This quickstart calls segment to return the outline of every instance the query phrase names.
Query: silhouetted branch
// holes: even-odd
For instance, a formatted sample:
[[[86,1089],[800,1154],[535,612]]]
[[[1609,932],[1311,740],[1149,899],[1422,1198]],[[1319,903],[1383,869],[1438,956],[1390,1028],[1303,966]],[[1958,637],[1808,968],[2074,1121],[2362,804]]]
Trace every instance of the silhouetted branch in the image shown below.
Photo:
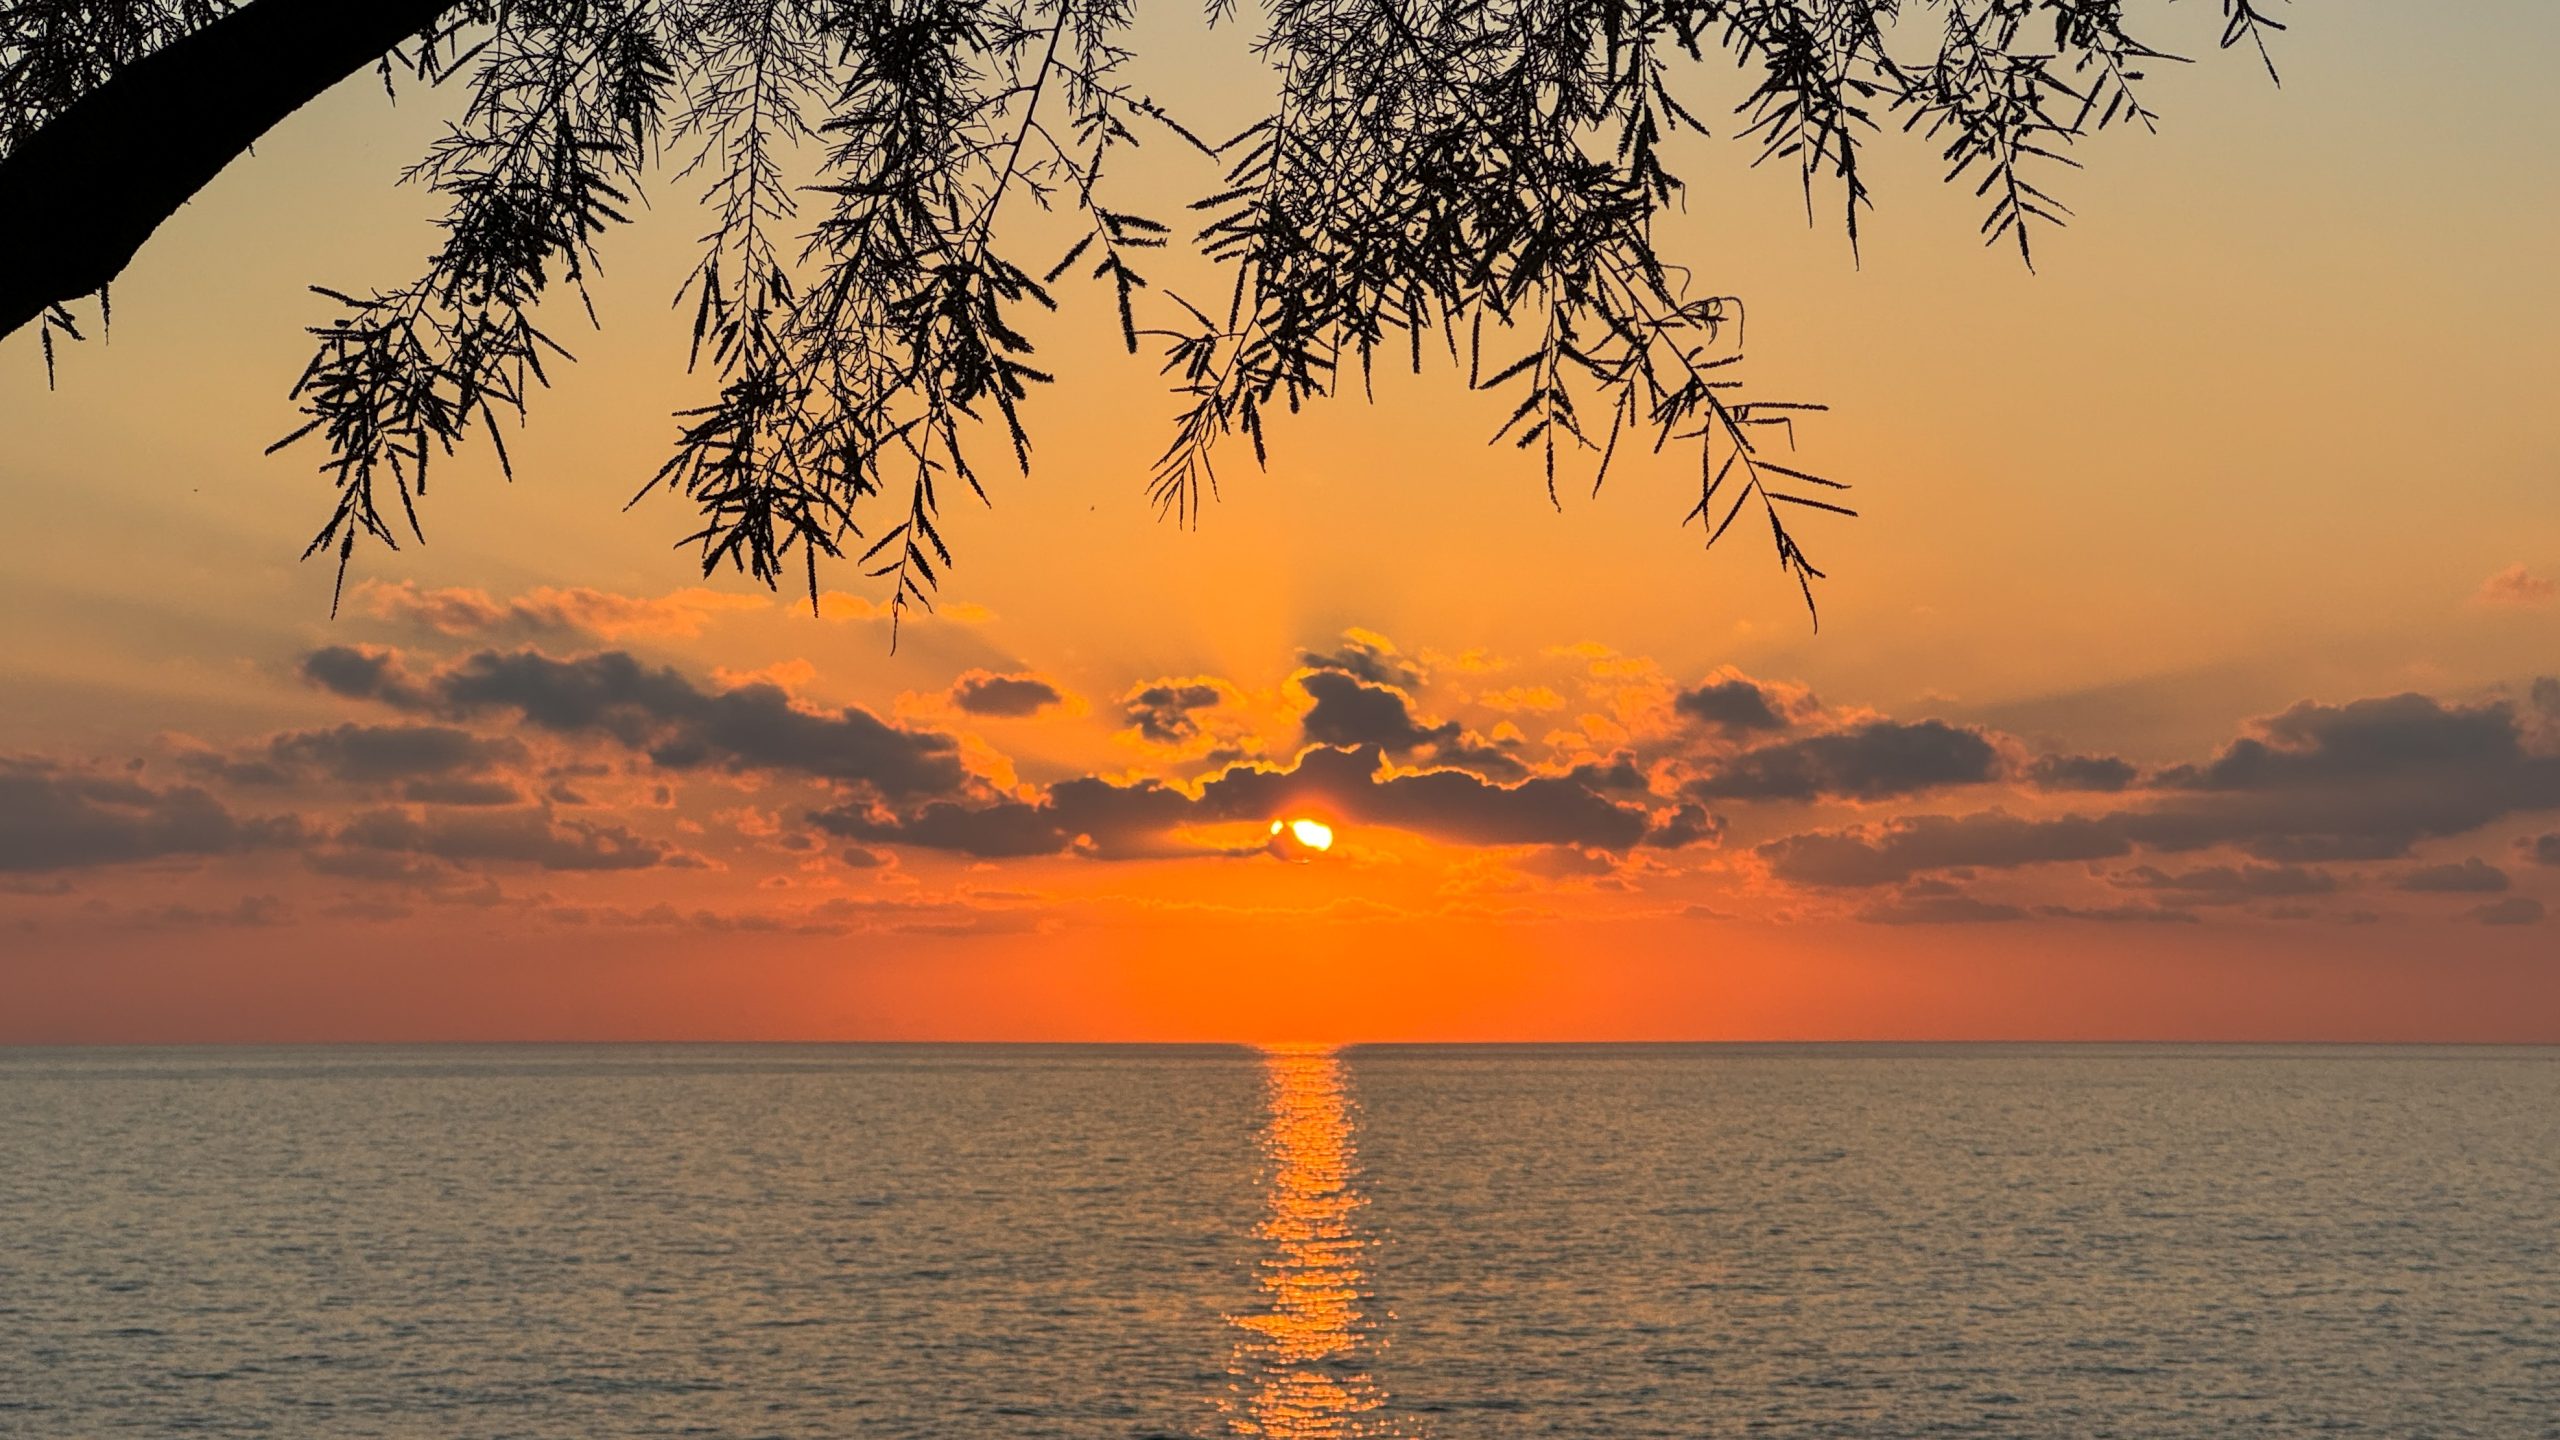
[[[1220,443],[1240,433],[1261,461],[1273,416],[1332,396],[1353,370],[1364,393],[1381,355],[1419,371],[1438,352],[1509,406],[1493,437],[1536,452],[1552,499],[1564,465],[1587,453],[1596,488],[1629,445],[1697,450],[1696,519],[1711,547],[1750,511],[1811,606],[1816,569],[1789,523],[1809,511],[1846,515],[1834,481],[1784,459],[1806,406],[1743,392],[1739,301],[1703,289],[1655,249],[1656,221],[1687,194],[1667,152],[1674,136],[1708,128],[1677,84],[1682,67],[1722,57],[1745,73],[1735,133],[1859,239],[1866,145],[1896,130],[1921,137],[1983,204],[1982,234],[2032,263],[2035,236],[2068,215],[2053,186],[2083,135],[2155,118],[2138,93],[2148,65],[2173,58],[2135,34],[2118,0],[1261,0],[1254,46],[1277,80],[1272,114],[1213,147],[1125,81],[1130,0],[0,0],[0,332],[34,320],[76,339],[66,300],[102,289],[161,220],[284,113],[415,36],[420,73],[471,85],[465,115],[406,176],[447,201],[442,241],[420,276],[390,290],[338,291],[294,395],[324,458],[335,504],[310,548],[347,566],[359,540],[414,535],[431,460],[484,433],[507,469],[501,433],[567,353],[532,318],[560,281],[584,303],[603,235],[628,216],[665,151],[716,218],[677,300],[693,309],[688,360],[716,390],[678,416],[672,455],[644,488],[683,494],[701,516],[684,541],[703,566],[819,590],[819,559],[852,556],[892,588],[892,613],[925,603],[953,562],[939,503],[954,482],[986,498],[973,449],[993,431],[1017,468],[1030,463],[1031,322],[1071,270],[1108,289],[1125,346],[1154,341],[1182,408],[1150,486],[1160,512],[1196,519]],[[1140,267],[1172,232],[1111,200],[1112,166],[1144,137],[1173,137],[1223,165],[1191,242],[1225,282],[1225,302],[1197,305],[1152,285]],[[1012,255],[1006,219],[1026,204],[1066,212],[1080,233],[1038,274]],[[2219,0],[2222,47],[2266,50],[2269,0]],[[1242,19],[1235,0],[1208,0],[1213,24]]]
[[[308,101],[427,29],[457,0],[256,0],[213,19],[216,6],[190,7],[208,22],[129,62],[14,139],[0,160],[0,336],[80,297],[103,291],[162,223],[255,140]]]

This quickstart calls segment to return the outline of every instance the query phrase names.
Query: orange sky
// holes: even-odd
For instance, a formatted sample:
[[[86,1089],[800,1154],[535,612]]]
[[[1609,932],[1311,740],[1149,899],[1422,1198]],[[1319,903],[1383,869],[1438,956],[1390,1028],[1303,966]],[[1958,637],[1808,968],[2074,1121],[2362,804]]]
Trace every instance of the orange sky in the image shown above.
[[[1940,192],[1917,149],[1886,164],[1860,260],[1726,141],[1698,148],[1692,213],[1665,245],[1749,302],[1754,383],[1835,406],[1803,432],[1803,461],[1856,482],[1862,518],[1805,527],[1828,584],[1819,636],[1762,549],[1699,550],[1680,461],[1632,465],[1555,514],[1530,461],[1484,444],[1502,408],[1448,376],[1402,377],[1279,426],[1268,471],[1231,456],[1223,501],[1189,534],[1152,519],[1141,486],[1175,409],[1147,362],[1119,356],[1106,296],[1073,291],[1041,354],[1063,377],[1032,403],[1036,466],[946,527],[960,555],[944,607],[890,654],[872,583],[842,566],[823,616],[689,566],[676,503],[617,508],[656,465],[689,382],[673,294],[698,231],[678,194],[611,247],[593,332],[519,438],[513,487],[478,456],[439,469],[425,547],[369,558],[335,622],[326,569],[293,560],[321,513],[309,455],[260,456],[287,427],[310,283],[390,282],[426,248],[424,199],[387,183],[437,123],[434,105],[353,84],[294,119],[165,228],[117,290],[113,341],[73,349],[50,393],[30,336],[0,344],[0,694],[0,1041],[645,1037],[1234,1038],[2560,1038],[2560,679],[2560,548],[2560,432],[2547,401],[2560,288],[2549,263],[2560,105],[2536,70],[2560,32],[2539,5],[2302,7],[2275,88],[2229,57],[2160,77],[2163,134],[2098,142],[2033,275],[1975,242],[1971,198]],[[1152,84],[1176,105],[1241,114],[1254,72],[1232,48],[1165,21]],[[1335,851],[1304,865],[1249,851],[1276,812],[1336,820]],[[1159,211],[1209,179],[1164,156]],[[2179,43],[2209,49],[2211,7],[2183,7]]]

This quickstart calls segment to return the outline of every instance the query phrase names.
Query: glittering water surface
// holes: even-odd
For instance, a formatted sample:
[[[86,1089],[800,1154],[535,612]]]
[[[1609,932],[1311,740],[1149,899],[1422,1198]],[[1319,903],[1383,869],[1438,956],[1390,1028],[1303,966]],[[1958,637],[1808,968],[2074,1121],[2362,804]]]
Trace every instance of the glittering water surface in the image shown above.
[[[0,1051],[0,1435],[637,1436],[1848,1436],[2220,1437],[2235,1434],[2560,1437],[2560,1051],[1592,1048],[1281,1051],[1046,1048],[611,1048]]]

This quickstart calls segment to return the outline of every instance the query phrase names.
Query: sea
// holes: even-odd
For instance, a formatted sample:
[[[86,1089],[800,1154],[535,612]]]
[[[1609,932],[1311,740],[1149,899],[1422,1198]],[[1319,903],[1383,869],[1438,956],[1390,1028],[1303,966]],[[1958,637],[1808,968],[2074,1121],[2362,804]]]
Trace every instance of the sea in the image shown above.
[[[2052,1437],[2560,1437],[2560,1051],[2494,1048],[1709,1046],[1237,1048],[852,1045],[0,1050],[0,1436],[17,1437],[968,1437]]]

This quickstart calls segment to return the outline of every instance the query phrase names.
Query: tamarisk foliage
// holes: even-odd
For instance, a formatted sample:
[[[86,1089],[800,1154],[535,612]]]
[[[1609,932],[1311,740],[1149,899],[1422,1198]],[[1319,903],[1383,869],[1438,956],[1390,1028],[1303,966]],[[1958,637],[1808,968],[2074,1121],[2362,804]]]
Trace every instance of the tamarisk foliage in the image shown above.
[[[1801,405],[1752,397],[1738,385],[1742,308],[1655,249],[1656,221],[1686,193],[1668,158],[1676,136],[1711,128],[1696,88],[1710,65],[1745,77],[1732,127],[1755,164],[1789,169],[1857,242],[1868,144],[1899,133],[1928,146],[1983,205],[1982,235],[2032,261],[2034,236],[2068,214],[2049,188],[2083,135],[2155,120],[2140,85],[2169,56],[2139,36],[2126,0],[1262,0],[1207,0],[1213,25],[1247,27],[1277,82],[1271,112],[1233,137],[1208,141],[1131,85],[1127,0],[408,0],[407,42],[377,57],[382,79],[468,87],[462,116],[403,177],[445,199],[440,239],[420,276],[387,290],[318,290],[335,308],[293,393],[304,420],[284,441],[320,445],[333,504],[308,553],[334,552],[342,579],[360,541],[414,537],[431,462],[481,434],[507,466],[499,420],[518,418],[569,351],[533,322],[537,305],[564,287],[584,302],[605,235],[630,219],[652,180],[702,201],[712,223],[682,294],[704,401],[679,413],[670,457],[642,489],[682,495],[701,516],[686,540],[703,565],[818,591],[821,561],[850,558],[889,587],[893,612],[928,605],[952,558],[939,519],[953,493],[987,496],[987,463],[1029,466],[1025,399],[1042,380],[1026,330],[1071,281],[1109,304],[1125,347],[1159,357],[1179,409],[1149,491],[1166,516],[1195,520],[1230,440],[1264,458],[1271,416],[1370,382],[1377,365],[1449,363],[1510,404],[1496,437],[1535,454],[1551,498],[1578,455],[1596,488],[1626,446],[1695,451],[1694,519],[1711,546],[1752,515],[1811,606],[1817,570],[1789,524],[1808,510],[1847,514],[1837,482],[1783,461]],[[119,74],[184,40],[300,0],[0,0],[0,195],[49,130],[107,105]],[[1140,215],[1114,201],[1113,181],[1145,141],[1208,155],[1224,181],[1185,217]],[[1218,269],[1225,297],[1198,304],[1148,279],[1163,250],[1179,242]],[[1062,254],[1026,255],[1008,219],[1029,206],[1070,217],[1076,237]],[[2269,0],[2218,0],[2223,46],[2266,50]],[[48,292],[37,323],[77,338],[71,311]]]

